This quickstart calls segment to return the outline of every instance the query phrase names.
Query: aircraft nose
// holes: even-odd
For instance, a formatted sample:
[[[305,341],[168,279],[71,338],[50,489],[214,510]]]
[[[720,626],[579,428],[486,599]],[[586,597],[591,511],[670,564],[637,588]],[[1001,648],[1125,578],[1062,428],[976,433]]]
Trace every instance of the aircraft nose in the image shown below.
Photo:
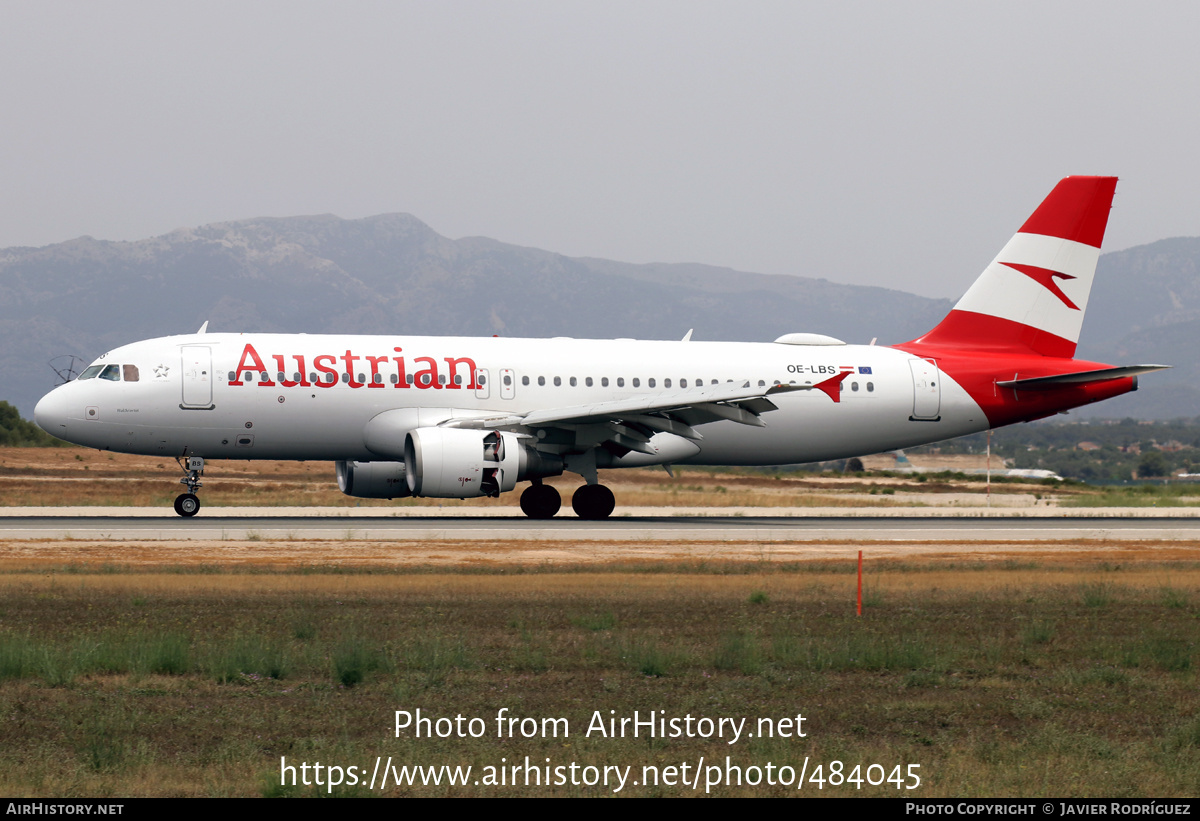
[[[36,405],[34,411],[34,422],[44,431],[54,436],[65,439],[68,415],[67,406],[69,400],[62,389],[56,389],[43,397]]]

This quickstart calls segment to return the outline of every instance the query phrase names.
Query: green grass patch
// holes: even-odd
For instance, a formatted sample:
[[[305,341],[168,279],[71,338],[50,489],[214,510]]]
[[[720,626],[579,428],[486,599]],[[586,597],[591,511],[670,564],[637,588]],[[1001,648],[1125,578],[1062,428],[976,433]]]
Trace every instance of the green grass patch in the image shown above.
[[[802,759],[921,764],[922,796],[1084,796],[1098,782],[1116,795],[1187,796],[1194,794],[1200,747],[1200,696],[1195,685],[1195,608],[1165,604],[1161,576],[1132,562],[1080,572],[1057,567],[941,565],[927,577],[916,563],[878,564],[872,570],[879,603],[858,619],[853,614],[853,580],[841,565],[812,570],[759,569],[758,576],[701,572],[519,574],[255,573],[249,586],[237,572],[186,577],[127,572],[2,576],[5,623],[0,635],[0,711],[6,740],[0,747],[0,786],[20,795],[315,795],[322,791],[279,783],[279,760],[357,763],[390,756],[395,763],[498,765],[501,759],[557,764],[585,760],[630,767],[730,756],[743,766]],[[614,737],[584,734],[596,714],[605,722],[631,717],[746,718],[754,739]],[[602,786],[416,786],[385,789],[384,795],[605,795]],[[420,708],[426,717],[480,717],[483,736],[393,734],[394,711]],[[757,736],[757,719],[779,720],[805,715],[806,738]],[[794,789],[746,784],[718,787],[718,796],[793,795]],[[523,719],[563,718],[570,735],[545,736]],[[1196,569],[1179,565],[1170,574],[1172,590],[1191,591]],[[864,787],[835,795],[895,796],[894,789]],[[518,721],[511,735],[497,736],[499,710]],[[770,589],[770,603],[749,604],[752,592]],[[1084,593],[1095,584],[1103,601],[1093,605]],[[656,794],[683,795],[688,790],[660,785]],[[334,794],[366,795],[360,784]]]

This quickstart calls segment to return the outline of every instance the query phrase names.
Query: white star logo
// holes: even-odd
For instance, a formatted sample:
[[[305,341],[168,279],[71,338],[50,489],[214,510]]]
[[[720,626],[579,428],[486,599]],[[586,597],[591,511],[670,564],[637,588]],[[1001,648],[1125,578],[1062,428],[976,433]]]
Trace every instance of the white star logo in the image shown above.
[[[165,365],[161,364],[154,367],[154,374],[156,379],[166,379],[169,373],[169,367]]]

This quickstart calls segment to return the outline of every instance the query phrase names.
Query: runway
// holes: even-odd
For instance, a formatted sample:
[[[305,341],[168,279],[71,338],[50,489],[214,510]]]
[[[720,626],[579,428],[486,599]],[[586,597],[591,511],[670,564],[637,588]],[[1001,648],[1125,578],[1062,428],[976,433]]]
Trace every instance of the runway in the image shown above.
[[[780,515],[767,509],[755,509],[755,515],[677,515],[665,514],[617,516],[602,522],[582,521],[568,514],[544,521],[534,521],[505,512],[479,508],[448,515],[435,509],[399,516],[381,509],[324,515],[278,509],[238,511],[229,508],[204,512],[193,519],[182,519],[169,512],[153,511],[89,513],[51,514],[44,508],[25,516],[12,509],[0,516],[0,540],[202,541],[319,540],[413,542],[433,541],[674,542],[808,542],[862,540],[867,541],[971,542],[1114,541],[1200,541],[1200,519],[1186,511],[1164,515],[1155,510],[1122,510],[1106,517],[1090,510],[1084,515],[1001,515],[945,510],[934,511],[859,509],[852,512]]]

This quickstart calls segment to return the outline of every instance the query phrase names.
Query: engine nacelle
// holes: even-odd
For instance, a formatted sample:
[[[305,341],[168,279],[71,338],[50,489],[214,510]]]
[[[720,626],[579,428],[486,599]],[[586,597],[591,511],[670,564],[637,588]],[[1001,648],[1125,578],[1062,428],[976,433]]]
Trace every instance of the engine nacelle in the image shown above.
[[[411,492],[406,477],[406,465],[401,462],[354,462],[340,461],[335,463],[339,489],[346,495],[361,498],[373,498],[392,499],[410,496]]]
[[[440,498],[464,498],[484,496],[497,496],[502,492],[513,489],[520,478],[523,448],[517,436],[506,432],[426,427],[410,431],[405,438],[405,463],[407,467],[407,484],[413,495]]]

